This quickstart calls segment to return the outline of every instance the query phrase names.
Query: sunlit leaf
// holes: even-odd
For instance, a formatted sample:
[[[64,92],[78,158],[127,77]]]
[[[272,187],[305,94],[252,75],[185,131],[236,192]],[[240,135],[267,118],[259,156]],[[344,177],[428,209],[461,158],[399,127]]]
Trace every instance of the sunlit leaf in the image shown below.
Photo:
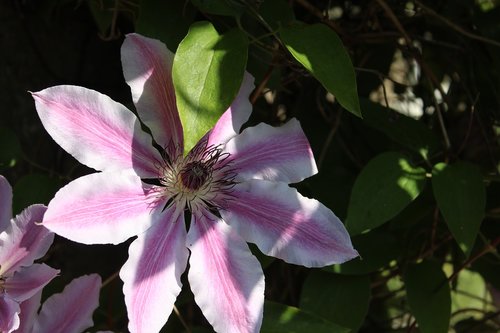
[[[304,283],[301,296],[300,308],[304,310],[322,317],[330,321],[349,328],[355,333],[361,327],[368,310],[370,295],[370,280],[367,275],[353,276],[348,276],[331,273],[323,271],[313,271],[309,275]]]
[[[349,329],[337,325],[321,318],[317,316],[301,310],[295,307],[285,305],[269,301],[266,301],[264,308],[264,315],[261,333],[309,333],[313,332],[318,333],[346,333],[350,331]]]
[[[180,44],[175,55],[173,67],[173,79],[176,95],[176,100],[184,130],[185,152],[189,151],[206,132],[211,129],[221,115],[229,106],[235,97],[241,84],[247,59],[248,42],[244,33],[238,29],[231,30],[222,35],[217,32],[211,23],[203,21],[195,23],[191,26],[187,35]]]
[[[357,89],[354,69],[351,61],[340,39],[333,30],[322,24],[315,24],[311,25],[301,25],[282,27],[280,30],[280,36],[287,48],[296,60],[304,66],[314,77],[320,81],[325,88],[333,94],[341,105],[346,109],[357,116],[361,118],[361,112],[357,93]]]
[[[412,264],[408,266],[404,276],[408,303],[412,313],[415,317],[422,333],[447,333],[449,325],[451,309],[451,301],[449,284],[443,272],[439,263],[431,261],[425,261],[419,264]]]
[[[353,187],[349,204],[346,225],[351,234],[357,234],[365,230],[374,228],[386,222],[395,216],[419,195],[425,185],[425,170],[420,167],[413,167],[403,154],[392,152],[388,152],[379,155],[370,161],[360,173]]]
[[[475,166],[469,163],[463,162],[459,162],[452,165],[447,165],[443,163],[437,164],[433,170],[432,184],[434,195],[440,210],[452,234],[465,254],[469,255],[477,235],[484,216],[486,199],[485,188],[482,175],[479,169]]]

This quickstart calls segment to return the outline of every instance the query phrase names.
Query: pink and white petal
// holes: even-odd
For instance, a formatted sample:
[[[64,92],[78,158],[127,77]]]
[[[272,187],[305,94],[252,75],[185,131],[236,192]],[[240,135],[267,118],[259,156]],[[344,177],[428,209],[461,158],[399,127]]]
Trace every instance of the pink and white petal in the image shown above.
[[[0,175],[0,232],[4,231],[9,226],[10,220],[12,216],[12,189],[6,178]]]
[[[157,169],[154,165],[161,160],[161,155],[152,145],[150,136],[142,131],[140,123],[135,115],[123,105],[96,91],[76,86],[63,85],[48,88],[32,94],[34,99],[38,114],[46,130],[59,145],[83,164],[100,171],[114,171],[124,169],[134,169],[140,177],[157,177]]]
[[[33,326],[33,332],[47,333],[52,332],[77,333],[83,332],[87,328],[93,326],[92,314],[99,304],[99,296],[101,284],[101,279],[99,275],[95,274],[91,274],[76,278],[65,287],[62,293],[53,295],[46,300],[42,306],[38,317]]]
[[[301,265],[308,267],[319,267],[348,261],[358,256],[357,252],[353,247],[349,236],[342,222],[336,217],[332,211],[316,200],[304,197],[298,193],[296,189],[290,187],[283,183],[260,180],[253,180],[236,185],[233,189],[234,200],[227,202],[226,210],[221,210],[222,217],[248,242],[255,243],[264,254],[282,259],[289,263]]]
[[[0,234],[0,263],[2,263],[0,269],[0,275],[10,275],[22,266],[29,266],[37,259],[41,258],[47,251],[53,242],[54,234],[44,227],[39,225],[47,208],[39,203],[26,208],[12,220],[11,226],[5,231]]]
[[[280,127],[273,127],[263,123],[256,126],[245,129],[241,134],[235,137],[226,144],[224,151],[230,154],[229,160],[232,161],[232,166],[238,171],[237,180],[257,179],[261,179],[291,183],[298,182],[317,173],[317,169],[312,151],[308,141],[299,123],[296,119],[292,119]]]
[[[12,332],[18,328],[20,324],[19,314],[20,310],[19,303],[14,300],[10,298],[8,294],[3,291],[0,295],[0,332],[8,332],[8,333]]]
[[[160,212],[164,204],[164,200],[158,198],[158,192],[157,187],[143,183],[135,174],[126,172],[118,173],[104,172],[91,174],[78,178],[59,190],[49,204],[48,209],[44,217],[43,225],[57,234],[79,243],[90,244],[118,244],[133,236],[140,234],[146,230],[160,218]]]
[[[169,316],[172,311],[175,300],[181,290],[181,283],[180,278],[187,265],[189,253],[186,247],[186,233],[183,210],[176,210],[175,205],[165,211],[160,221],[152,226],[149,230],[142,234],[129,246],[129,258],[120,271],[120,276],[124,283],[123,289],[129,320],[128,330],[133,333],[140,333],[159,332],[167,321]]]
[[[42,289],[33,296],[26,300],[20,304],[20,315],[19,313],[20,324],[18,329],[13,332],[15,333],[33,333],[33,326],[36,319],[39,313],[37,313],[41,303]],[[38,330],[34,332],[39,332]]]
[[[32,297],[38,292],[55,277],[58,275],[59,271],[44,264],[34,264],[28,267],[22,267],[19,271],[15,272],[13,276],[5,280],[3,286],[11,298],[19,302],[22,302]]]
[[[245,241],[241,238],[225,223],[207,211],[198,211],[194,213],[187,239],[188,246],[191,251],[190,266],[188,277],[196,302],[209,322],[218,333],[240,333],[259,332],[262,320],[264,297],[264,277],[262,269],[258,261],[251,253]]]
[[[183,131],[176,104],[176,99],[172,79],[172,67],[174,54],[168,50],[162,42],[135,34],[128,34],[123,42],[121,50],[121,57],[124,76],[131,89],[133,100],[140,118],[150,129],[156,141],[163,147],[167,147],[172,143],[176,146],[182,147],[183,141]]]
[[[252,75],[245,71],[243,78],[242,84],[238,93],[231,105],[220,118],[210,133],[208,144],[211,145],[215,145],[224,144],[239,133],[243,124],[249,119],[252,111],[252,106],[249,100],[249,97],[254,88],[254,79]]]

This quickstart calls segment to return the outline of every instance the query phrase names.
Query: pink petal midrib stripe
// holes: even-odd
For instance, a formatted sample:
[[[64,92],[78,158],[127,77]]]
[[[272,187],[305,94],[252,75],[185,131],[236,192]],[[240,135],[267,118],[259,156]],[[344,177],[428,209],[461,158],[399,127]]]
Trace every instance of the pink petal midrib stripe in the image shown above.
[[[264,216],[276,216],[277,212],[290,210],[286,208],[277,209],[277,207],[264,204],[259,204],[258,213],[255,209],[255,207],[245,203],[247,201],[240,200],[237,205],[243,208],[244,215],[251,218],[252,221],[260,221],[265,219],[266,223],[255,223],[261,228],[272,228],[277,236],[286,241],[292,240],[295,236],[302,241],[306,241],[310,244],[319,244],[322,246],[326,246],[330,244],[325,241],[324,237],[321,237],[321,233],[308,230],[313,232],[301,232],[303,228],[299,228],[304,224],[308,222],[303,219],[294,218],[295,214],[285,215],[281,215],[280,221],[295,221],[289,225],[288,228],[278,223],[274,223],[275,219],[264,218]],[[256,198],[253,198],[247,202],[255,202]],[[294,213],[300,212],[297,209]],[[282,236],[287,236],[286,238],[282,238]]]
[[[298,138],[294,140],[287,140],[286,145],[281,141],[279,145],[275,144],[271,145],[272,148],[262,149],[260,145],[254,145],[245,149],[244,150],[244,156],[238,158],[238,159],[253,160],[267,160],[270,154],[274,158],[282,156],[288,156],[292,153],[294,153],[298,150],[308,150],[309,144]],[[299,159],[300,157],[296,158]]]
[[[233,323],[238,323],[238,327],[247,326],[248,324],[246,319],[250,315],[245,307],[237,307],[236,311],[230,311],[236,309],[235,305],[246,304],[244,297],[242,300],[242,293],[238,293],[234,287],[240,284],[234,273],[226,269],[231,267],[231,258],[227,258],[226,254],[220,251],[224,251],[220,244],[228,245],[225,242],[215,230],[209,230],[211,229],[206,222],[201,222],[204,224],[205,234],[208,234],[204,249],[204,253],[208,253],[212,252],[214,254],[211,258],[219,258],[222,260],[210,260],[211,264],[207,265],[206,271],[213,271],[217,276],[217,281],[224,283],[223,291],[224,295],[224,300],[232,300],[234,295],[238,295],[239,300],[235,303],[229,304],[225,304],[225,308],[231,315]],[[224,276],[228,277],[232,284],[224,278]],[[243,312],[244,316],[240,316]],[[217,223],[224,223],[222,222],[214,222]],[[213,268],[215,265],[215,271]]]

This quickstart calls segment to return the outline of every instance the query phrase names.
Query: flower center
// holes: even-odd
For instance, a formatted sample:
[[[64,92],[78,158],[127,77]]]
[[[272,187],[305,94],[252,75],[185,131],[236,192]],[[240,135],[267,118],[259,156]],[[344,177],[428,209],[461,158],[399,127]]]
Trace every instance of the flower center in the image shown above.
[[[200,161],[194,161],[188,163],[184,166],[180,172],[180,179],[183,186],[190,190],[198,190],[206,181],[210,173],[210,167]]]
[[[235,183],[234,179],[236,175],[235,171],[231,166],[231,162],[228,160],[229,154],[223,152],[220,146],[208,146],[206,140],[199,142],[186,157],[183,157],[179,149],[174,148],[170,148],[165,149],[163,162],[159,167],[159,185],[156,189],[158,195],[158,199],[167,198],[168,202],[167,207],[174,204],[178,207],[187,208],[189,211],[201,205],[211,208],[223,208],[227,201],[231,199],[231,190]]]

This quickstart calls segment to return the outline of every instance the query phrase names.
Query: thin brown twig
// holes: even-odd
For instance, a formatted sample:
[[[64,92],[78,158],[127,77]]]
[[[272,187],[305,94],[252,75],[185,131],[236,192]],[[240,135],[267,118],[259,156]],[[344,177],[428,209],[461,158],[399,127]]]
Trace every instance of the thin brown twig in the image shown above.
[[[326,155],[335,135],[337,132],[341,122],[342,110],[343,109],[339,109],[339,111],[331,128],[326,139],[321,151],[320,155],[318,159],[318,170],[321,170],[321,167],[326,157]]]
[[[408,47],[411,47],[412,43],[412,40],[390,7],[384,0],[376,0],[378,4],[382,7],[386,14],[393,23],[396,28],[403,36],[406,42]]]
[[[297,3],[314,15],[320,19],[327,25],[340,35],[344,35],[344,34],[340,28],[335,23],[331,21],[326,17],[325,16],[322,11],[321,11],[314,6],[310,4],[307,0],[293,0]]]
[[[180,313],[178,309],[174,303],[173,308],[173,310],[176,315],[181,323],[185,329],[187,333],[191,333],[191,331],[189,327]]]
[[[448,279],[448,281],[453,281],[463,269],[470,265],[477,260],[483,256],[495,250],[496,248],[500,243],[500,236],[494,240],[490,243],[486,244],[486,245],[481,251],[470,257],[455,271],[453,273]]]
[[[422,3],[417,0],[415,2],[423,11],[432,16],[459,33],[471,39],[477,40],[500,48],[500,42],[495,40],[472,33],[468,31],[457,25],[448,19],[440,15],[432,9],[426,6]]]

